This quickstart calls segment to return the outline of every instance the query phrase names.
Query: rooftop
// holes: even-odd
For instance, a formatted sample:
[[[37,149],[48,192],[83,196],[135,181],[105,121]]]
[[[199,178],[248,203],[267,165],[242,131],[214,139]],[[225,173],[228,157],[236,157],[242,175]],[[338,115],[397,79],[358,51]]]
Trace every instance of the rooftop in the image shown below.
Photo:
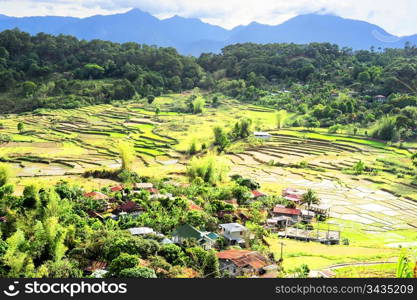
[[[151,234],[155,233],[153,229],[148,227],[137,227],[135,228],[129,228],[128,231],[133,235],[144,235]]]
[[[229,231],[230,232],[237,232],[246,231],[247,229],[246,227],[240,224],[236,223],[229,223],[225,224],[220,224],[219,226],[225,230]]]
[[[293,215],[301,215],[301,211],[298,209],[285,208],[279,207],[274,207],[273,212],[276,214]]]
[[[91,193],[86,193],[85,192],[84,197],[89,198],[91,198],[97,200],[107,200],[109,197],[106,195],[100,192],[89,192]]]
[[[256,269],[260,269],[270,265],[269,261],[263,256],[259,253],[255,251],[239,250],[235,249],[231,249],[220,252],[216,254],[219,259],[228,260],[232,261],[236,266],[241,267],[250,266]]]

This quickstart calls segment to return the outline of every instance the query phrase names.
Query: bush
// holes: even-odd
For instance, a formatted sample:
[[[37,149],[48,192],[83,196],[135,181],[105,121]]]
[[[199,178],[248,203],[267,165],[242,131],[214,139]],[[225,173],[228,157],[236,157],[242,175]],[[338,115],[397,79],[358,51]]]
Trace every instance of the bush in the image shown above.
[[[8,182],[10,179],[11,175],[11,171],[7,164],[0,164],[0,187],[5,186]]]
[[[157,278],[157,277],[154,270],[144,267],[135,267],[131,268],[124,269],[119,273],[119,277],[124,278]]]
[[[203,182],[213,184],[224,181],[224,180],[229,169],[229,166],[226,160],[219,156],[211,155],[206,156],[208,157],[198,158],[194,157],[190,162],[187,168],[187,174],[191,181],[201,179]]]
[[[139,257],[135,255],[131,255],[126,253],[121,253],[119,257],[118,257],[113,260],[112,261],[109,266],[109,272],[110,276],[115,276],[117,277],[121,275],[122,270],[134,268],[139,264]]]

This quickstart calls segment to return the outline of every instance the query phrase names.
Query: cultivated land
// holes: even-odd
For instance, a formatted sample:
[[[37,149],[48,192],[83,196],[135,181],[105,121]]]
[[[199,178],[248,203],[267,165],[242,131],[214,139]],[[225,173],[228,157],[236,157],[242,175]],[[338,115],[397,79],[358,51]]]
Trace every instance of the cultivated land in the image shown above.
[[[378,262],[395,261],[400,251],[398,246],[417,247],[417,187],[412,185],[412,168],[409,151],[360,136],[331,135],[321,130],[309,132],[300,128],[287,128],[279,131],[275,127],[275,110],[242,104],[232,100],[224,100],[218,108],[206,108],[202,115],[175,113],[175,107],[185,102],[189,94],[176,94],[157,98],[151,106],[144,100],[113,105],[101,105],[72,110],[40,110],[33,114],[11,115],[1,118],[4,128],[0,132],[12,136],[12,142],[0,146],[0,159],[13,167],[14,183],[19,187],[16,192],[20,193],[23,186],[34,180],[50,184],[64,179],[93,190],[113,184],[111,180],[85,178],[81,176],[86,170],[121,167],[115,145],[121,139],[133,142],[136,153],[135,170],[143,176],[165,177],[170,176],[186,182],[185,170],[189,157],[186,150],[195,142],[198,150],[204,144],[209,147],[212,142],[212,128],[219,124],[229,130],[238,119],[245,117],[253,119],[254,130],[268,130],[272,135],[272,139],[264,142],[238,142],[232,145],[226,156],[231,164],[231,174],[237,174],[254,179],[261,184],[261,190],[267,194],[280,195],[282,188],[289,187],[305,190],[310,188],[317,192],[322,204],[330,207],[330,219],[323,223],[313,225],[321,229],[340,230],[342,239],[349,239],[350,246],[328,246],[319,244],[285,240],[284,255],[284,267],[291,269],[305,263],[312,269],[324,269],[335,264],[373,261]],[[353,165],[360,161],[377,170],[373,174],[355,175],[350,171]],[[373,267],[371,275],[392,274],[392,266]],[[272,250],[278,255],[280,251],[279,238],[272,236],[267,240]],[[337,276],[342,276],[357,267],[338,269]],[[24,130],[19,133],[16,126],[20,122],[24,124]],[[155,107],[160,107],[160,114],[155,113]]]

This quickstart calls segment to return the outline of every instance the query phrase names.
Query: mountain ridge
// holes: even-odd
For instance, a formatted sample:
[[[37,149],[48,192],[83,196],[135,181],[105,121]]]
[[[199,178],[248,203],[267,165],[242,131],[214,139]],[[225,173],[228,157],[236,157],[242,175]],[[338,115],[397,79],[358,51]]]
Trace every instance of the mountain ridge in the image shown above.
[[[254,21],[247,25],[240,25],[229,30],[220,26],[208,24],[197,18],[187,18],[176,15],[165,19],[159,19],[152,15],[139,9],[133,9],[127,12],[110,15],[97,15],[84,18],[51,16],[35,17],[10,17],[0,13],[0,31],[16,28],[31,34],[43,32],[55,35],[62,34],[74,35],[78,38],[88,40],[97,39],[108,40],[121,43],[130,42],[167,47],[175,47],[181,54],[197,56],[204,52],[210,52],[219,53],[223,47],[231,44],[251,42],[263,44],[272,43],[293,43],[302,44],[314,42],[326,42],[337,44],[341,47],[347,47],[357,50],[366,50],[372,47],[379,48],[402,48],[407,41],[413,44],[417,44],[417,34],[403,37],[392,35],[379,26],[363,21],[348,19],[333,15],[314,14],[306,14],[297,16],[277,25],[266,25]]]

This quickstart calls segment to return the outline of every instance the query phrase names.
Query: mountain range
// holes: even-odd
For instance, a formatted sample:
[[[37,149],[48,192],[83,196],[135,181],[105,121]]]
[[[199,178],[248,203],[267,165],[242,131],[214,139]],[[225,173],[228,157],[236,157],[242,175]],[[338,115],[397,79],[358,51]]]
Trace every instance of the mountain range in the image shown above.
[[[406,42],[417,45],[417,35],[401,37],[390,34],[380,27],[367,22],[343,18],[333,15],[311,14],[299,15],[279,25],[266,25],[255,22],[228,30],[221,27],[205,23],[199,19],[176,16],[161,20],[136,8],[124,13],[104,16],[100,15],[84,18],[50,16],[40,17],[11,17],[0,14],[0,31],[16,28],[31,34],[42,32],[56,35],[60,34],[73,35],[80,39],[90,40],[95,39],[109,40],[115,42],[134,42],[165,47],[175,47],[181,54],[197,56],[205,52],[219,53],[223,47],[232,44],[249,42],[258,43],[292,43],[303,44],[313,42],[328,42],[351,48],[355,50],[375,48],[403,48]]]

